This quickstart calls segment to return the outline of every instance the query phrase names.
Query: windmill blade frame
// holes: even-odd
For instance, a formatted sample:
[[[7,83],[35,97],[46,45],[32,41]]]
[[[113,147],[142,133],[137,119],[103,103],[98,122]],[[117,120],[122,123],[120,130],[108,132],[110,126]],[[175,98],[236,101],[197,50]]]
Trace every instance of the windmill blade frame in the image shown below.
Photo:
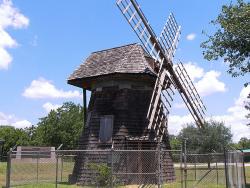
[[[148,129],[154,128],[154,118],[157,118],[157,109],[160,104],[161,106],[161,94],[164,87],[163,84],[165,80],[169,80],[175,87],[178,90],[188,109],[192,115],[198,127],[203,127],[205,120],[202,111],[205,110],[203,103],[199,101],[200,97],[198,97],[197,92],[192,91],[194,86],[191,80],[183,79],[188,74],[183,66],[175,71],[173,66],[172,59],[178,43],[180,35],[180,27],[171,13],[166,24],[163,29],[159,38],[157,38],[153,30],[145,16],[141,10],[136,0],[118,0],[116,4],[126,19],[141,41],[145,49],[155,60],[159,66],[159,70],[157,74],[157,78],[155,84],[147,116],[149,122]],[[196,97],[192,98],[193,93]]]

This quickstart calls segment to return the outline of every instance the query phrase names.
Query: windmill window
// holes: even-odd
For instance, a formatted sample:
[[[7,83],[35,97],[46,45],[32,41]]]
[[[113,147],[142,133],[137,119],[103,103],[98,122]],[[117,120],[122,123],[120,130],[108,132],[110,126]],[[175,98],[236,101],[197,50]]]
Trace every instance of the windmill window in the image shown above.
[[[114,119],[113,115],[105,115],[100,118],[100,123],[99,138],[100,142],[105,143],[110,142],[112,141],[113,127],[113,119]]]

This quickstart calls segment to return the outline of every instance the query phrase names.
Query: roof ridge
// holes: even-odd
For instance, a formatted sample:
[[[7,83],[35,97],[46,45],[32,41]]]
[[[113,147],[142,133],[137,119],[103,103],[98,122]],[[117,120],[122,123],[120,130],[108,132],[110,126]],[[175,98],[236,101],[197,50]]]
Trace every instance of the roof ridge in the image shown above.
[[[103,52],[112,50],[122,48],[129,46],[136,45],[141,45],[139,43],[135,42],[136,43],[132,43],[120,46],[110,48],[102,50],[92,52],[91,54]]]

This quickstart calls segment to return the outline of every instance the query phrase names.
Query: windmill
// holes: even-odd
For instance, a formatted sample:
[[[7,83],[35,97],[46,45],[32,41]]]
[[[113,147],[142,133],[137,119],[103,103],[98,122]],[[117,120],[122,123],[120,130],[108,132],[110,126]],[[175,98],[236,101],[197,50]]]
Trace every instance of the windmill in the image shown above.
[[[204,128],[205,114],[206,109],[196,89],[185,68],[181,62],[175,67],[173,64],[173,59],[180,36],[180,31],[181,27],[177,24],[176,20],[173,14],[170,14],[164,27],[159,37],[157,37],[145,16],[136,0],[117,0],[116,4],[140,40],[148,54],[154,59],[158,67],[157,77],[151,99],[147,115],[148,123],[148,129],[154,130],[160,141],[165,133],[168,121],[168,117],[173,99],[174,91],[176,88],[196,123],[199,128]]]
[[[88,168],[88,162],[110,165],[108,155],[101,155],[101,159],[91,155],[91,150],[101,150],[105,151],[113,148],[117,150],[150,150],[155,151],[160,143],[165,152],[161,159],[162,181],[169,182],[175,181],[174,165],[170,150],[169,136],[167,131],[168,117],[174,96],[175,90],[177,89],[193,117],[198,127],[204,127],[205,108],[195,88],[182,63],[180,63],[176,66],[173,65],[173,58],[180,36],[180,27],[171,13],[158,39],[141,10],[138,4],[135,0],[118,0],[116,3],[127,20],[143,44],[131,44],[94,52],[72,73],[68,79],[68,83],[75,86],[83,89],[83,102],[86,110],[83,131],[78,143],[78,150],[87,150],[84,155],[77,155],[72,175],[69,181],[84,185],[91,184],[95,173]],[[156,181],[155,177],[150,178],[146,175],[140,174],[142,172],[149,171],[153,172],[157,170],[156,159],[153,152],[144,156],[140,151],[135,157],[127,152],[126,157],[119,157],[116,162],[117,164],[116,172],[138,172],[140,175],[134,175],[116,177],[120,183],[128,184],[153,183]],[[86,90],[92,91],[88,107],[86,105]]]

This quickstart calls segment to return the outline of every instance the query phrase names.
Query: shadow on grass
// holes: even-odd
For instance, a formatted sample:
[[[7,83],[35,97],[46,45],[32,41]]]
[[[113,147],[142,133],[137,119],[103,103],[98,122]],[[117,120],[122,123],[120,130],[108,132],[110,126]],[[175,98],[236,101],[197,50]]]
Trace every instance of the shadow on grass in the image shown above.
[[[248,182],[246,185],[246,188],[250,188],[250,184]]]

